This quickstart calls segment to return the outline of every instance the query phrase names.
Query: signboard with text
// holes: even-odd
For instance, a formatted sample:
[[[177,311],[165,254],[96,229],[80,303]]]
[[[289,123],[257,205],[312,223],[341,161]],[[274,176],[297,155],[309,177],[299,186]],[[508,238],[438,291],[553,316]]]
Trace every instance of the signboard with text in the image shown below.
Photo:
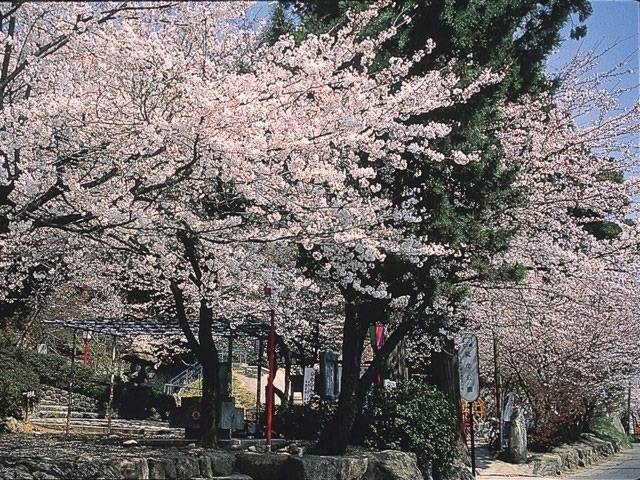
[[[302,403],[306,405],[310,402],[314,390],[315,376],[315,368],[305,367],[304,372],[303,380]]]
[[[478,349],[477,337],[471,333],[465,333],[461,335],[458,350],[460,389],[461,398],[469,402],[473,402],[478,399],[480,391],[479,382],[479,372]]]

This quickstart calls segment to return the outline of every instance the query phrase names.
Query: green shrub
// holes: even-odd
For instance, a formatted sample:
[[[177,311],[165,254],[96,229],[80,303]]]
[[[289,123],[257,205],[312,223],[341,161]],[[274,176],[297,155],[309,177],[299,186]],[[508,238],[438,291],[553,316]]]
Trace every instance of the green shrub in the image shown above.
[[[35,391],[38,396],[40,389],[40,383],[37,375],[28,364],[26,365],[18,361],[4,352],[0,352],[0,417],[12,416],[18,418],[22,418],[22,409],[24,398],[23,393],[29,391]]]
[[[40,354],[34,351],[0,343],[0,348],[3,357],[24,365],[37,374],[40,383],[62,389],[68,389],[70,366],[69,359],[53,354]],[[74,377],[74,392],[89,396],[101,401],[106,401],[108,397],[109,385],[109,378],[105,375],[98,375],[89,368],[76,363],[76,369]]]
[[[314,397],[310,403],[306,405],[290,405],[286,407],[279,406],[274,415],[273,429],[277,433],[289,439],[310,440],[317,440],[320,433],[334,413],[337,405],[334,401],[324,401]]]
[[[427,470],[432,465],[441,468],[451,464],[455,458],[457,450],[456,444],[457,436],[455,415],[452,407],[444,395],[431,386],[419,381],[399,382],[396,388],[389,390],[376,390],[368,397],[363,414],[363,422],[365,426],[364,439],[365,446],[379,450],[392,449],[416,453],[420,469]]]
[[[30,365],[38,373],[41,383],[63,389],[68,389],[70,366],[69,360],[63,357],[52,354],[40,354],[36,352],[28,350],[21,350],[18,357]],[[74,378],[74,392],[82,394],[96,399],[104,402],[108,398],[109,382],[109,378],[105,375],[98,375],[89,368],[77,363]]]
[[[629,436],[624,433],[618,431],[610,420],[606,418],[598,418],[590,422],[589,429],[599,438],[606,441],[614,442],[623,446],[630,447],[631,443]]]

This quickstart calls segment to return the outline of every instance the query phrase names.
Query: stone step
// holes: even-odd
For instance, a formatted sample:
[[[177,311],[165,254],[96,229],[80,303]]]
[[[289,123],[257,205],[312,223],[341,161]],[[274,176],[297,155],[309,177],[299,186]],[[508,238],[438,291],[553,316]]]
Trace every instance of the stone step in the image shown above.
[[[58,402],[42,401],[38,404],[40,409],[57,409],[62,408],[66,409],[68,406],[67,402],[62,403]],[[88,406],[85,404],[80,404],[74,401],[73,403],[73,407],[79,410],[88,411],[98,411],[98,407],[94,405]]]
[[[66,418],[67,412],[66,406],[64,409],[49,410],[41,409],[38,413],[38,418]],[[99,418],[100,414],[97,412],[80,412],[72,410],[71,414],[71,418]]]
[[[54,404],[40,403],[39,405],[39,409],[42,410],[66,410],[69,406],[65,404]]]
[[[68,405],[52,404],[49,405],[45,404],[41,404],[37,407],[39,411],[62,411],[66,412],[68,408]],[[98,413],[100,410],[97,408],[92,408],[80,407],[76,405],[73,405],[72,408],[73,411],[94,413]]]
[[[184,429],[173,429],[142,424],[138,425],[123,425],[121,420],[113,420],[111,433],[121,436],[156,435],[163,435],[172,434],[184,437]],[[96,434],[105,435],[109,433],[106,419],[84,419],[76,418],[70,420],[70,431],[79,431],[85,434]],[[45,419],[35,418],[30,421],[33,426],[45,428],[49,430],[64,431],[66,426],[66,419],[56,418]],[[118,438],[116,443],[120,444],[122,438]],[[193,439],[188,441],[192,443]],[[180,440],[185,440],[181,437]]]
[[[229,476],[217,476],[211,477],[211,480],[254,480],[252,479],[254,478],[244,474],[239,473],[241,474],[233,474]],[[201,478],[204,480],[204,477]]]

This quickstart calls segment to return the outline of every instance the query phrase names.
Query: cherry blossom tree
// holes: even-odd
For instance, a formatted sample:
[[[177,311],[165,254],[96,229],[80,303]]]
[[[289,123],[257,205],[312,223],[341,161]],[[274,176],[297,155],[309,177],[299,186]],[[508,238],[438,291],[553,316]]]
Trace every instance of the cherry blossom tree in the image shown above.
[[[242,27],[246,5],[193,3],[144,6],[28,3],[14,6],[2,13],[10,23],[4,37],[5,92],[0,144],[3,160],[0,177],[3,188],[2,274],[10,288],[19,288],[33,268],[47,260],[51,232],[61,239],[53,245],[73,280],[98,291],[101,285],[141,295],[156,313],[176,315],[191,348],[203,365],[202,441],[213,445],[219,398],[217,353],[211,330],[216,314],[235,319],[264,309],[262,286],[271,285],[275,307],[286,302],[284,291],[300,288],[299,275],[330,279],[338,288],[376,299],[394,300],[387,283],[367,273],[390,255],[416,263],[450,253],[446,246],[406,226],[421,220],[409,197],[396,204],[380,193],[379,177],[407,170],[406,156],[419,155],[441,163],[436,140],[449,134],[456,125],[433,120],[414,123],[409,120],[464,101],[499,77],[486,71],[465,88],[459,88],[458,79],[448,68],[410,76],[410,67],[430,51],[430,44],[409,59],[391,59],[388,67],[369,73],[377,46],[395,33],[394,27],[371,38],[358,36],[359,29],[377,15],[378,5],[356,15],[334,36],[313,34],[299,44],[285,36],[271,46],[257,44],[258,31]],[[319,267],[317,271],[292,272],[291,245],[301,246]],[[453,150],[453,161],[462,164],[474,161],[475,155]],[[124,318],[131,307],[115,302],[112,319]],[[350,363],[345,369],[350,376],[358,370]],[[191,326],[190,319],[198,318],[196,331]]]
[[[527,200],[522,207],[504,212],[503,222],[519,229],[502,260],[520,264],[528,272],[522,284],[484,284],[475,289],[469,314],[487,347],[495,334],[499,336],[505,381],[520,393],[536,421],[536,439],[542,444],[560,440],[563,435],[580,433],[592,418],[618,402],[630,379],[637,376],[637,351],[633,340],[638,330],[638,265],[637,188],[638,147],[636,140],[640,127],[640,107],[637,103],[625,108],[619,103],[626,90],[618,85],[625,66],[620,65],[608,72],[593,73],[599,55],[591,53],[577,58],[561,73],[561,86],[553,98],[523,98],[517,103],[505,105],[505,124],[502,136],[508,156],[521,167],[517,184],[526,192]],[[483,354],[487,375],[492,369],[492,351]]]

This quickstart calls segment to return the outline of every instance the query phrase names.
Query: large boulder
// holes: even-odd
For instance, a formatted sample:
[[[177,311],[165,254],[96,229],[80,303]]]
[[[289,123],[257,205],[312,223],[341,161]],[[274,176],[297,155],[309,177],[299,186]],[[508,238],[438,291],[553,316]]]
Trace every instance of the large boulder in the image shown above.
[[[146,459],[142,458],[111,458],[107,459],[97,459],[93,461],[88,461],[84,459],[80,462],[64,465],[68,462],[56,462],[55,466],[52,472],[56,478],[66,479],[71,478],[96,479],[128,479],[132,478],[141,479],[149,479],[149,466]]]
[[[517,464],[522,464],[527,462],[527,435],[525,421],[523,413],[521,409],[515,409],[511,416],[508,440],[508,445],[503,454],[502,458],[507,462]]]
[[[236,462],[236,456],[234,453],[215,451],[207,451],[202,454],[201,460],[208,464],[204,466],[206,472],[211,471],[212,476],[230,476],[234,470]]]
[[[346,457],[332,457],[324,456],[306,455],[302,457],[290,457],[286,463],[286,480],[361,480],[367,470],[368,462],[368,458]]]
[[[251,477],[255,480],[282,480],[286,478],[285,465],[290,455],[270,453],[239,453],[236,458],[236,470]]]
[[[0,433],[17,433],[19,430],[19,423],[15,418],[11,417],[7,417],[7,418],[0,422]]]
[[[454,461],[446,470],[443,476],[443,480],[475,480],[471,472],[471,467],[466,465],[463,458],[458,457]],[[428,472],[429,477],[424,480],[431,480],[431,474],[432,473]]]
[[[424,480],[424,477],[417,465],[417,458],[415,454],[406,452],[387,450],[387,451],[363,453],[361,456],[367,458],[367,470],[361,480]]]
[[[166,458],[150,458],[147,460],[149,471],[149,476],[150,480],[156,480],[173,479],[177,478],[176,466],[173,459],[165,457]]]
[[[541,476],[554,476],[559,475],[563,470],[562,457],[558,454],[548,453],[546,454],[539,455],[534,458],[533,467],[533,474]]]
[[[196,457],[181,456],[175,458],[176,472],[177,478],[182,479],[193,478],[200,477],[200,466],[199,459]]]

